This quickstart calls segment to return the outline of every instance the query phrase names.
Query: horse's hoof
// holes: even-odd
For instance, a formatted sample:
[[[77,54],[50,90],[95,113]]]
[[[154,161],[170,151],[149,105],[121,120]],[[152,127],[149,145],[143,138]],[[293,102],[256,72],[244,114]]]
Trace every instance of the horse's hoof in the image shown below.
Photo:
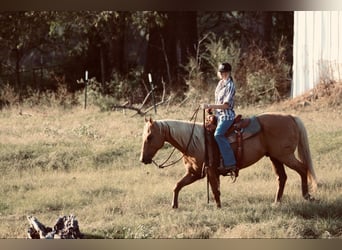
[[[309,194],[308,194],[304,196],[304,199],[311,202],[316,201],[316,199],[312,196]]]
[[[320,200],[315,199],[317,198],[311,197],[307,200],[310,202],[317,202]]]
[[[281,206],[281,202],[280,201],[276,201],[272,203],[271,206],[271,207],[276,208]]]

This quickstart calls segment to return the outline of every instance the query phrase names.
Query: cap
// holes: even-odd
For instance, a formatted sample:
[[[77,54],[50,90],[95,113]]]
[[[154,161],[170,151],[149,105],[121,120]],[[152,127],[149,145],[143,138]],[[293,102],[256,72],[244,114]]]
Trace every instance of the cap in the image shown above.
[[[219,65],[218,70],[220,72],[230,72],[231,70],[232,69],[230,64],[228,63],[223,63]]]

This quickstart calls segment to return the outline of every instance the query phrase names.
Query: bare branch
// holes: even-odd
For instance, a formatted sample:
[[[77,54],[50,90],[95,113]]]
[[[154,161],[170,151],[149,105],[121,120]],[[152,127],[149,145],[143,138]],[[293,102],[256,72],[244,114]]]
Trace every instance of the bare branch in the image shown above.
[[[166,84],[162,78],[162,82],[163,88],[162,97],[161,101],[150,107],[146,109],[144,110],[146,111],[142,111],[142,108],[145,104],[148,99],[152,93],[156,88],[155,86],[153,89],[154,90],[149,91],[139,108],[132,106],[127,106],[126,104],[122,105],[114,105],[112,108],[112,110],[119,109],[128,109],[133,110],[138,112],[136,113],[142,116],[144,115],[155,107],[163,104],[170,101],[171,97],[171,96],[166,100],[165,101],[166,89]],[[133,116],[136,115],[135,113]]]
[[[122,109],[128,109],[137,111],[137,114],[144,115],[146,114],[146,110],[145,112],[141,111],[141,108],[133,107],[134,106],[119,105],[114,105],[112,108],[112,110],[119,109],[117,108]]]

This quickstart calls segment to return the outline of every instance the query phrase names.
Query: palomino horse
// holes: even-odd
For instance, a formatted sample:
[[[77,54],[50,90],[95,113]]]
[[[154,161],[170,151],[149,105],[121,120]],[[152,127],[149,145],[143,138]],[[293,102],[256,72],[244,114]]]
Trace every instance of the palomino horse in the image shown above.
[[[272,114],[262,114],[257,116],[261,129],[259,133],[243,141],[243,151],[240,164],[240,169],[247,167],[255,163],[264,156],[268,156],[272,162],[275,173],[277,175],[278,187],[275,198],[275,203],[280,202],[282,197],[287,177],[285,171],[284,164],[298,173],[301,177],[302,193],[303,197],[308,200],[313,199],[309,192],[309,184],[313,192],[317,186],[316,179],[312,163],[306,129],[300,118],[292,115]],[[204,133],[204,128],[202,124],[176,120],[159,120],[153,121],[151,118],[146,121],[143,132],[143,141],[140,161],[146,164],[150,164],[157,151],[167,142],[183,153],[183,161],[186,168],[186,173],[181,180],[178,181],[173,191],[173,197],[172,208],[178,208],[178,194],[183,187],[192,183],[204,177],[203,170],[203,164],[205,160]],[[217,207],[221,207],[220,194],[220,177],[215,168],[209,166],[207,173],[212,192],[216,202]],[[295,156],[296,148],[298,151],[299,161]],[[233,142],[232,146],[235,151],[237,147]]]

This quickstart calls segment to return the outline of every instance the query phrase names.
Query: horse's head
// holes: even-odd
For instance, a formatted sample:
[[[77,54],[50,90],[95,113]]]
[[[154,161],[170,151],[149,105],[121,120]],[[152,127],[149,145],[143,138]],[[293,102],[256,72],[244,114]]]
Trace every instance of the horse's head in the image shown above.
[[[164,137],[161,133],[161,129],[156,122],[155,122],[151,119],[152,118],[148,119],[145,118],[145,124],[143,132],[143,140],[141,152],[140,161],[146,164],[148,164],[152,163],[152,159],[158,150],[163,147],[164,143]]]

